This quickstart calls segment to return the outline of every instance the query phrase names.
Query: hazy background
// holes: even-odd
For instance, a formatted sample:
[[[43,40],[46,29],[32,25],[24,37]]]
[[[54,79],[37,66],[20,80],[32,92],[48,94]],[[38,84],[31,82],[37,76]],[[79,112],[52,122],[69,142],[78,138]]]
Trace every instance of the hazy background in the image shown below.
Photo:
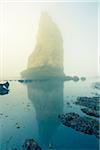
[[[47,11],[54,21],[58,26],[62,34],[64,43],[64,70],[67,75],[76,75],[95,76],[100,75],[99,64],[99,59],[100,55],[99,50],[99,36],[100,32],[99,27],[100,23],[99,16],[100,18],[99,12],[100,14],[99,7],[99,3],[93,2],[79,2],[69,2],[71,3],[65,2],[49,2],[35,3],[31,1],[28,2],[24,0],[19,2],[13,1],[14,2],[8,1],[4,1],[0,2],[0,77],[7,78],[11,78],[20,76],[20,72],[26,69],[28,57],[34,49],[36,41],[36,35],[38,28],[39,18],[42,11]]]

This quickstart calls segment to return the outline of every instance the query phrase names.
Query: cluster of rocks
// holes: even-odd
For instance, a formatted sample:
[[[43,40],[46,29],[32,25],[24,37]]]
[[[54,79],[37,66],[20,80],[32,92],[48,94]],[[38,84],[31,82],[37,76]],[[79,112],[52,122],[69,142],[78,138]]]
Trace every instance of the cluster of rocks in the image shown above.
[[[76,82],[80,80],[83,81],[85,81],[87,79],[84,77],[79,78],[78,76],[72,76],[74,77],[70,76],[66,76],[63,78],[67,81],[68,81],[72,80]]]
[[[7,81],[8,82],[0,83],[0,95],[3,95],[8,94],[9,90],[8,87],[9,89],[9,82]]]
[[[100,97],[78,97],[76,102],[75,103],[76,105],[80,105],[86,107],[81,109],[82,111],[83,112],[88,115],[96,117],[100,117],[99,110]]]
[[[93,110],[99,110],[99,107],[100,97],[77,97],[77,102],[76,100],[75,104],[87,107]]]
[[[99,137],[99,121],[98,121],[95,119],[90,118],[86,117],[82,117],[76,113],[72,112],[64,114],[62,114],[58,116],[63,125],[68,126],[66,127],[70,127],[75,130],[81,132],[86,133],[84,134],[95,135],[98,139]]]

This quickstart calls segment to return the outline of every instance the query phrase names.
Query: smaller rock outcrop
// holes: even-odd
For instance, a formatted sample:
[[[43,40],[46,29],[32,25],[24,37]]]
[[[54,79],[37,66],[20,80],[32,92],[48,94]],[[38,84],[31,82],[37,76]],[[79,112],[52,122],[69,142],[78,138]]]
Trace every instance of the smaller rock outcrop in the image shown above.
[[[77,76],[73,76],[73,81],[77,82],[78,80],[79,82],[79,77]]]
[[[81,81],[85,81],[86,79],[86,77],[81,77],[81,79],[80,77]]]

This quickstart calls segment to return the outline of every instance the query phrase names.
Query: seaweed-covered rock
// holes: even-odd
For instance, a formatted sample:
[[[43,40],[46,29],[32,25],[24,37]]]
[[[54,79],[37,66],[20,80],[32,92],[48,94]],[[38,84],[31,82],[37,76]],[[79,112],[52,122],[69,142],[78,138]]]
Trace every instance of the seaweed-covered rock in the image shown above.
[[[26,139],[23,145],[22,146],[22,150],[42,150],[40,146],[39,146],[35,140],[31,139]]]
[[[77,131],[85,133],[85,134],[94,135],[98,138],[99,138],[99,121],[98,121],[95,119],[90,118],[86,117],[82,117],[77,114],[77,113],[72,112],[70,113],[63,114],[58,116],[62,123],[64,125],[68,127],[70,127]]]
[[[99,111],[97,111],[87,108],[83,108],[81,109],[82,111],[83,112],[88,115],[93,116],[99,118],[100,116]]]
[[[93,110],[94,110],[98,111],[99,109],[99,107],[100,97],[78,97],[76,102],[75,103],[75,104],[87,107]]]

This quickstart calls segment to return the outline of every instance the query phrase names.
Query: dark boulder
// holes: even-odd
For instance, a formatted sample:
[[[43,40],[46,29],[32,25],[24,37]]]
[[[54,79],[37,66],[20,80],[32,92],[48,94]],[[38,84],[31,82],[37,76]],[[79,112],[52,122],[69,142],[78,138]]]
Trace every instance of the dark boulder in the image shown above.
[[[3,95],[8,94],[9,90],[8,88],[9,86],[9,82],[8,81],[4,83],[0,83],[0,95]]]
[[[81,81],[85,81],[86,79],[86,77],[81,77],[81,79],[80,77]]]
[[[77,82],[78,80],[79,82],[79,77],[77,76],[73,76],[73,81]]]

